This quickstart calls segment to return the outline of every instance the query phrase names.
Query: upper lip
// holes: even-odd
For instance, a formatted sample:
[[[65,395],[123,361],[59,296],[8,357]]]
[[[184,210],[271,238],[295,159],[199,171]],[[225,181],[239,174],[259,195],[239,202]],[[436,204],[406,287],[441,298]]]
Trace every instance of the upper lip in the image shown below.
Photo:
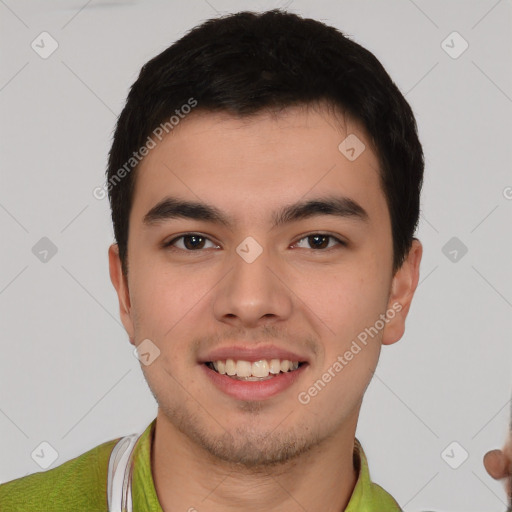
[[[272,345],[257,346],[253,347],[234,345],[229,346],[220,347],[213,350],[204,356],[199,358],[200,363],[220,361],[224,361],[228,359],[239,360],[243,360],[251,362],[262,360],[270,361],[272,359],[289,360],[293,362],[308,362],[308,358],[289,350]]]

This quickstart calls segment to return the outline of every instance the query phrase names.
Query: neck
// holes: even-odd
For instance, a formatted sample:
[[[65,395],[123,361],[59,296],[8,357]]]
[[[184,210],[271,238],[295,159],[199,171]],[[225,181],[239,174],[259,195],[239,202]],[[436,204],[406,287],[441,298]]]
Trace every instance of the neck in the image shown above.
[[[353,452],[356,421],[295,459],[274,467],[250,468],[216,459],[174,427],[159,410],[156,422],[151,452],[151,468],[158,498],[164,512],[171,512],[176,510],[191,511],[227,512],[243,510],[249,512],[265,510],[269,512],[302,512],[306,510],[321,510],[325,512],[338,512],[344,510],[350,500],[358,475],[353,464]]]

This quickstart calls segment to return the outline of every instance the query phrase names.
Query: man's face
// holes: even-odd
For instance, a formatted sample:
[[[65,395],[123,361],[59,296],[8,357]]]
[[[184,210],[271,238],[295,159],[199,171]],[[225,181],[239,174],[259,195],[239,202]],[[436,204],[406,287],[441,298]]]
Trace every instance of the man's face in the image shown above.
[[[357,124],[348,120],[343,131],[331,114],[312,109],[290,108],[278,118],[263,114],[251,119],[237,119],[226,114],[193,113],[151,151],[139,166],[130,220],[128,252],[129,274],[127,285],[120,277],[120,264],[114,245],[110,251],[111,275],[119,295],[122,321],[135,346],[148,339],[161,353],[151,364],[141,366],[159,406],[159,416],[186,439],[222,460],[243,462],[248,466],[288,460],[332,436],[353,436],[362,399],[378,360],[382,343],[392,343],[401,337],[410,298],[409,275],[400,283],[400,272],[393,278],[391,225],[385,197],[379,183],[378,161],[367,137]],[[288,359],[302,363],[298,369],[257,381],[243,381],[218,373],[205,363],[228,360],[253,362],[265,359],[274,371]],[[232,225],[199,218],[189,218],[184,208],[181,216],[160,215],[145,223],[145,215],[161,201],[168,198],[214,206]],[[359,212],[343,210],[339,215],[323,213],[317,208],[304,215],[277,215],[290,205],[329,198],[351,200],[362,208]],[[342,152],[337,146],[352,133],[367,147],[355,160],[349,146]],[[248,364],[242,362],[236,369],[242,371]]]

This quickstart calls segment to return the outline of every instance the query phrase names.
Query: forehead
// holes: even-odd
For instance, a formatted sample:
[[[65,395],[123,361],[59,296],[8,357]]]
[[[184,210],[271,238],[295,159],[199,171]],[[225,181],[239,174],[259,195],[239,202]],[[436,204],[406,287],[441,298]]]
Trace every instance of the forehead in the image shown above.
[[[264,212],[274,211],[282,204],[335,193],[348,197],[375,214],[382,213],[385,199],[380,186],[378,159],[363,128],[351,119],[313,108],[292,107],[278,114],[260,113],[256,116],[237,118],[225,112],[216,113],[197,111],[185,118],[149,152],[137,169],[131,216],[140,223],[149,209],[168,195],[214,204],[242,222],[244,218],[264,217]],[[361,155],[353,158],[352,146]]]

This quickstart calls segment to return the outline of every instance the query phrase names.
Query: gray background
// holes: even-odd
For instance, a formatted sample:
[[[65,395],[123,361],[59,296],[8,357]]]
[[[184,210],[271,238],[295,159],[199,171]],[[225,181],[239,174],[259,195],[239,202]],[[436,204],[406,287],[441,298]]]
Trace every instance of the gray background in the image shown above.
[[[486,450],[502,446],[506,435],[512,379],[511,309],[512,305],[512,174],[510,169],[512,138],[512,7],[510,1],[417,1],[233,1],[221,0],[113,2],[0,0],[0,99],[1,139],[0,231],[2,235],[0,277],[0,482],[42,470],[30,455],[45,440],[59,453],[54,467],[107,440],[144,429],[156,415],[156,406],[119,319],[116,294],[108,276],[107,247],[113,240],[107,199],[96,200],[91,191],[102,184],[113,126],[141,66],[192,27],[210,17],[246,9],[258,11],[279,7],[334,25],[376,54],[403,92],[415,111],[426,156],[426,171],[419,236],[425,246],[420,281],[403,340],[382,350],[381,361],[365,397],[357,433],[370,461],[371,477],[397,499],[405,510],[504,511],[505,489],[487,475],[481,461]],[[50,48],[38,35],[47,30],[60,46],[45,60],[31,48],[32,41]],[[446,447],[455,440],[458,444],[449,457],[452,464],[459,463],[462,446],[470,457],[455,470],[447,464]],[[50,239],[58,251],[41,262],[42,237]],[[470,47],[455,59],[465,43],[451,32],[457,31]]]

